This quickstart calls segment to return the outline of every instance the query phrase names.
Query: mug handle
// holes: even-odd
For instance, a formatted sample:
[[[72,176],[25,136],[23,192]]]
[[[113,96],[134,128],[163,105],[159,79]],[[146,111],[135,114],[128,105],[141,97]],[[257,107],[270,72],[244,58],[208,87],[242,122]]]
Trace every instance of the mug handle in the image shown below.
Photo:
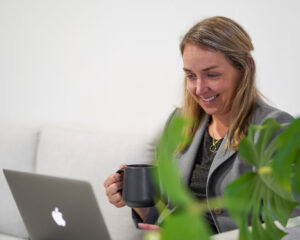
[[[124,168],[123,169],[119,169],[119,170],[115,172],[118,173],[122,175],[124,175]],[[124,189],[121,189],[117,191],[120,192],[122,196],[122,190]]]
[[[120,174],[123,173],[124,175],[124,169],[119,169],[119,170],[115,172]]]

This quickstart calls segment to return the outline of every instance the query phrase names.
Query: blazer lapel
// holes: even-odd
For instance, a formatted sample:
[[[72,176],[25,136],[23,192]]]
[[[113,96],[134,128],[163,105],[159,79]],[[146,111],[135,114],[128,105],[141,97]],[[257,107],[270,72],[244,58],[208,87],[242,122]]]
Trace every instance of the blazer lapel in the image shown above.
[[[231,148],[227,150],[224,150],[224,146],[227,140],[228,136],[227,134],[226,134],[218,151],[212,163],[211,167],[209,171],[207,182],[208,183],[211,176],[214,171],[223,163],[227,160],[234,154],[238,151],[235,151],[231,149]],[[255,124],[260,121],[261,121],[261,116],[260,118],[257,114],[257,112],[256,110],[251,121],[251,124]],[[267,106],[259,97],[258,102],[258,104],[261,106],[266,107]],[[257,134],[255,137],[257,138]]]
[[[195,135],[193,140],[187,151],[184,152],[179,158],[178,165],[179,163],[179,169],[181,169],[182,174],[184,182],[187,184],[189,183],[190,176],[194,163],[195,158],[202,140],[204,132],[206,129],[209,118],[209,117],[210,116],[206,115]],[[213,160],[212,164],[209,171],[208,177],[207,181],[211,177],[212,173],[223,163],[233,155],[233,154],[237,152],[231,149],[225,150],[224,147],[227,140],[227,133],[223,140],[216,155]]]
[[[194,138],[191,144],[187,150],[179,157],[179,169],[181,169],[182,174],[184,182],[188,185],[190,176],[193,167],[195,158],[202,140],[203,139],[203,135],[206,128],[209,117],[210,116],[206,115],[199,128],[195,134]]]
[[[233,155],[233,154],[237,152],[231,149],[224,149],[224,147],[228,137],[226,133],[221,145],[220,146],[218,151],[217,151],[216,155],[213,160],[212,164],[210,168],[208,176],[207,181],[208,182],[213,172],[223,163]]]

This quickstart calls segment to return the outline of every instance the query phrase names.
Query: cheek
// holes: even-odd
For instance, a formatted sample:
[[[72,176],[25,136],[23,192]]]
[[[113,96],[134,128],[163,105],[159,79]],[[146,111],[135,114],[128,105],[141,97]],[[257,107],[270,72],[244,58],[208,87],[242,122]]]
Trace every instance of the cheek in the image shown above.
[[[212,90],[218,93],[226,93],[228,92],[228,88],[227,85],[222,82],[219,82],[219,83],[212,85],[211,88]]]
[[[211,86],[211,90],[212,89],[217,92],[222,94],[222,93],[227,96],[233,94],[236,87],[237,83],[236,79],[231,78],[233,79],[227,78],[226,77],[220,81],[216,82]]]
[[[218,86],[218,88],[217,92],[221,93],[224,96],[222,97],[223,101],[230,103],[233,98],[234,98],[235,94],[235,90],[236,86],[233,84],[222,84]]]
[[[186,87],[188,92],[193,95],[194,93],[194,88],[192,84],[188,83],[187,83]]]

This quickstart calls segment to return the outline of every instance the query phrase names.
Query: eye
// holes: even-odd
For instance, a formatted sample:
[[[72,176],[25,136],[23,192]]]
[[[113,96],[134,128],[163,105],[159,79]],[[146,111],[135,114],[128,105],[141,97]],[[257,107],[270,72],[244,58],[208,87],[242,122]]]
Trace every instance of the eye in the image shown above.
[[[193,80],[197,79],[197,78],[195,74],[188,73],[187,75],[186,73],[186,78],[189,80]]]
[[[210,78],[215,78],[221,75],[218,73],[209,73],[206,75]]]

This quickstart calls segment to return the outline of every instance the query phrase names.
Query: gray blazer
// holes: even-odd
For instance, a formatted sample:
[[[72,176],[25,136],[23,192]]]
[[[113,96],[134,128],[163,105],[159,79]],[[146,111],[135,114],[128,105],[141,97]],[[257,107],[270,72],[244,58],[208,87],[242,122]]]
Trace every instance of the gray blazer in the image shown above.
[[[227,139],[227,135],[226,135],[214,159],[210,168],[207,180],[207,198],[219,196],[223,196],[224,190],[227,185],[247,171],[253,171],[252,167],[243,160],[236,151],[230,150],[224,151],[224,145]],[[203,135],[208,122],[208,116],[206,116],[196,133],[190,146],[179,158],[179,167],[182,172],[183,180],[186,184],[189,184],[189,180],[192,172],[195,159],[197,152],[203,138]],[[258,104],[259,106],[255,111],[252,121],[252,124],[259,125],[263,123],[265,119],[272,118],[276,119],[280,123],[286,125],[294,118],[289,114],[268,105],[259,98]],[[223,232],[237,228],[230,216],[228,214],[226,210],[220,209],[210,209],[218,231]],[[157,220],[159,216],[158,212],[155,207],[153,207],[144,222],[154,224]]]

